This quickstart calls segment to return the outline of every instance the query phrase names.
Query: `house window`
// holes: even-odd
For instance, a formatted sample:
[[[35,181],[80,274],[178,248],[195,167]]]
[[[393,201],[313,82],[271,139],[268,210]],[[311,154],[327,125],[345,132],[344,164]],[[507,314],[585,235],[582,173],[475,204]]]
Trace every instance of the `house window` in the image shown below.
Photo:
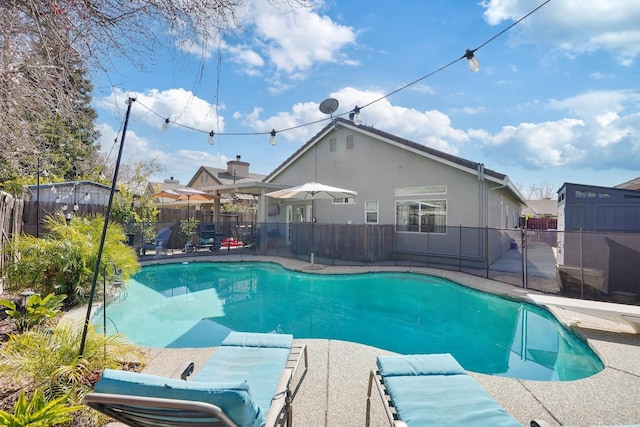
[[[333,204],[354,204],[356,203],[356,199],[353,197],[347,197],[343,198],[334,198],[333,200]]]
[[[397,231],[421,232],[436,233],[446,233],[446,200],[423,200],[419,201],[396,201],[396,227]]]
[[[379,201],[365,201],[365,222],[369,224],[378,224],[378,213]]]

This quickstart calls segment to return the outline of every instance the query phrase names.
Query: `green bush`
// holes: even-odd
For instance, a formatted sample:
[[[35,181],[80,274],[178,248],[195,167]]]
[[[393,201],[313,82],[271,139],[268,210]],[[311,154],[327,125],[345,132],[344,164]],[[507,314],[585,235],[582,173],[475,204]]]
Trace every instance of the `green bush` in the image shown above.
[[[67,304],[73,306],[84,302],[89,294],[94,275],[104,222],[104,217],[74,217],[68,225],[61,211],[55,215],[45,217],[45,225],[48,230],[46,237],[39,238],[23,235],[7,248],[10,253],[19,255],[7,265],[6,274],[10,289],[20,290],[28,288],[42,295],[52,294],[68,294]],[[134,249],[126,245],[126,237],[121,225],[109,222],[101,259],[101,266],[112,265],[118,268],[111,269],[101,268],[102,273],[99,277],[106,275],[106,280],[111,283],[116,270],[121,272],[121,279],[126,280],[140,268]]]
[[[61,312],[62,304],[67,295],[58,295],[50,294],[43,298],[36,294],[34,294],[27,299],[26,306],[22,308],[17,307],[15,302],[7,300],[0,300],[0,305],[7,307],[6,314],[13,319],[16,324],[18,331],[22,332],[35,326],[44,324],[48,321],[56,316]]]
[[[41,389],[36,389],[28,400],[22,390],[20,395],[14,406],[14,412],[10,413],[0,410],[0,425],[8,427],[41,427],[59,425],[73,420],[71,414],[76,411],[83,408],[82,406],[67,406],[68,395],[62,396],[49,402]]]
[[[92,390],[99,373],[105,368],[123,368],[128,363],[142,363],[145,356],[139,348],[129,343],[124,336],[117,334],[107,336],[96,333],[93,327],[89,328],[84,351],[82,357],[77,356],[83,328],[75,328],[68,325],[59,324],[52,328],[35,328],[21,334],[10,335],[9,339],[0,349],[0,375],[13,380],[21,380],[36,384],[51,398],[56,398],[70,393],[70,399],[72,403],[80,402],[84,394]]]

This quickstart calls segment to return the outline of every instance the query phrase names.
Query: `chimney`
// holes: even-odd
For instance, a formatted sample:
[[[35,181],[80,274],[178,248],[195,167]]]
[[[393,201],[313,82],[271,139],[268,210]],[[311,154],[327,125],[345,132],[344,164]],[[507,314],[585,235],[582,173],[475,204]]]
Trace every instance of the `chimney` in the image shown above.
[[[237,154],[236,160],[232,160],[227,162],[227,170],[228,174],[234,177],[234,181],[236,179],[244,178],[248,177],[249,173],[249,163],[240,161],[241,156]]]

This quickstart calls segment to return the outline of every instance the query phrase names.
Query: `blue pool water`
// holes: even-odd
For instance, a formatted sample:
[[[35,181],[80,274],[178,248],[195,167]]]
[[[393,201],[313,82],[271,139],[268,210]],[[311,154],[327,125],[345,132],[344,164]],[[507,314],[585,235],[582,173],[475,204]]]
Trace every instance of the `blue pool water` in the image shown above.
[[[297,338],[337,339],[365,344],[400,353],[450,353],[469,371],[524,379],[563,381],[588,377],[602,370],[604,365],[583,342],[560,325],[548,312],[533,305],[516,302],[473,290],[441,278],[409,273],[369,273],[345,275],[309,274],[287,270],[274,263],[201,263],[164,265],[145,267],[129,282],[125,291],[107,306],[107,331],[122,333],[135,343],[152,347],[208,347],[218,345],[230,330],[291,333]],[[101,329],[104,322],[103,313],[97,313],[93,322]]]

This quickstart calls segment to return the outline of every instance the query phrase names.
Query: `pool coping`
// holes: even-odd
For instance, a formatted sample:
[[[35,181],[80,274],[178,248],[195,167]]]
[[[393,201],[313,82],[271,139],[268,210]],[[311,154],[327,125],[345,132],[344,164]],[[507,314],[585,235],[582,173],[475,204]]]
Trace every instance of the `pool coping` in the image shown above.
[[[640,359],[640,335],[630,333],[626,325],[568,310],[549,308],[558,320],[588,343],[606,366],[600,373],[581,380],[558,382],[524,380],[474,373],[470,373],[508,412],[526,426],[533,419],[542,419],[554,425],[586,426],[640,423],[640,364],[634,362]],[[386,424],[381,402],[375,395],[367,405],[366,392],[369,370],[374,366],[376,356],[391,352],[364,345],[335,340],[304,339],[295,341],[306,343],[309,349],[310,367],[294,397],[294,423],[305,426],[377,426]],[[446,278],[464,286],[512,299],[531,303],[526,294],[536,292],[492,280],[455,271],[405,266],[323,266],[293,259],[244,254],[221,257],[198,257],[194,259],[174,258],[148,260],[140,264],[147,265],[183,262],[240,262],[250,261],[273,262],[291,270],[327,274],[348,274],[379,271],[408,272],[426,274]],[[184,364],[193,361],[198,369],[216,348],[199,349],[147,349],[150,358],[144,372],[169,376],[178,376]]]

